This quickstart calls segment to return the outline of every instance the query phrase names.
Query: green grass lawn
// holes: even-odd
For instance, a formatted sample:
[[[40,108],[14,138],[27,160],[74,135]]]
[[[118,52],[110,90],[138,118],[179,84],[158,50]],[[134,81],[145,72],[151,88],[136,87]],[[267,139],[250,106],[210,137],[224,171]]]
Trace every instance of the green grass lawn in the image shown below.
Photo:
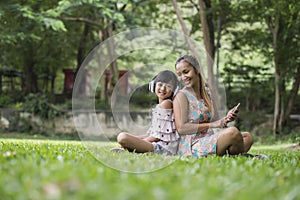
[[[0,199],[94,199],[126,199],[130,200],[153,199],[202,199],[206,200],[215,199],[222,200],[226,199],[259,200],[271,199],[285,200],[300,199],[300,151],[286,149],[286,145],[274,146],[254,146],[250,153],[263,153],[270,156],[270,160],[263,160],[241,157],[217,157],[213,156],[199,159],[172,157],[148,154],[135,154],[126,152],[120,153],[112,153],[108,150],[117,144],[103,142],[85,143],[69,141],[0,139]]]

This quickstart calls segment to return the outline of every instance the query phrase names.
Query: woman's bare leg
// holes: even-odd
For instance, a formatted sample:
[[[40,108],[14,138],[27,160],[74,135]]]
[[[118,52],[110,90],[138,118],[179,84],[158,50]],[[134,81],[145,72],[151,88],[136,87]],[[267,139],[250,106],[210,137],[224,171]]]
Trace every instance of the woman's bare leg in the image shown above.
[[[248,132],[241,132],[242,136],[243,136],[244,146],[244,151],[245,153],[248,152],[253,144],[253,136]]]
[[[234,127],[230,127],[225,129],[224,129],[220,135],[217,141],[217,155],[221,156],[226,154],[227,152],[232,155],[236,155],[244,152],[245,149],[244,144],[243,136],[242,135],[238,129]]]
[[[138,153],[152,152],[154,151],[153,144],[138,137],[130,134],[128,133],[122,132],[118,135],[117,139],[118,143],[124,148],[130,151],[134,151]]]

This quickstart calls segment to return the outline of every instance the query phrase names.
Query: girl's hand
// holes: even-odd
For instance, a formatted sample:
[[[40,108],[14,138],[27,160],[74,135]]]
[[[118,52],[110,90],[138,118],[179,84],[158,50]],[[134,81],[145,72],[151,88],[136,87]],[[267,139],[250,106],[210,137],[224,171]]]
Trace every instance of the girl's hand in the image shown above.
[[[153,142],[158,142],[160,139],[150,136],[149,136],[146,138],[143,139],[145,140],[152,143]]]

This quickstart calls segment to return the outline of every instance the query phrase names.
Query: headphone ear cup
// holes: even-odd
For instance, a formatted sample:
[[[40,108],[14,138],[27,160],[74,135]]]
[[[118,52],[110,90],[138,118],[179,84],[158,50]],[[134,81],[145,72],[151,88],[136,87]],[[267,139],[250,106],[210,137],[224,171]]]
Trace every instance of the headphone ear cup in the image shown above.
[[[178,87],[180,86],[177,86],[174,91],[174,95],[178,92],[180,88]]]
[[[153,93],[155,92],[155,82],[153,79],[151,82],[150,80],[149,87],[149,91]]]

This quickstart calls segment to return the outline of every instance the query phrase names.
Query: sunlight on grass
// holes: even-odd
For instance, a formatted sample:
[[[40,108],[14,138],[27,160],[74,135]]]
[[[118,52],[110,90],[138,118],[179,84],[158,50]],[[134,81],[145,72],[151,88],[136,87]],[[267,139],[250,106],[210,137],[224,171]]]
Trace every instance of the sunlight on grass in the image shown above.
[[[250,153],[263,153],[270,156],[270,160],[261,160],[243,157],[219,157],[211,156],[199,159],[182,157],[168,157],[150,154],[138,154],[126,152],[118,153],[110,152],[110,148],[118,145],[112,142],[101,142],[85,143],[77,141],[30,140],[0,139],[0,181],[0,189],[1,199],[79,199],[180,199],[235,199],[247,200],[258,199],[263,200],[286,199],[297,200],[300,195],[300,187],[299,183],[300,177],[300,151],[285,149],[286,145],[264,146],[254,146]]]
[[[255,146],[257,145],[252,146],[252,148],[250,149],[257,150],[276,150],[285,149],[293,145],[296,145],[294,144],[277,144],[275,145],[263,145]]]

